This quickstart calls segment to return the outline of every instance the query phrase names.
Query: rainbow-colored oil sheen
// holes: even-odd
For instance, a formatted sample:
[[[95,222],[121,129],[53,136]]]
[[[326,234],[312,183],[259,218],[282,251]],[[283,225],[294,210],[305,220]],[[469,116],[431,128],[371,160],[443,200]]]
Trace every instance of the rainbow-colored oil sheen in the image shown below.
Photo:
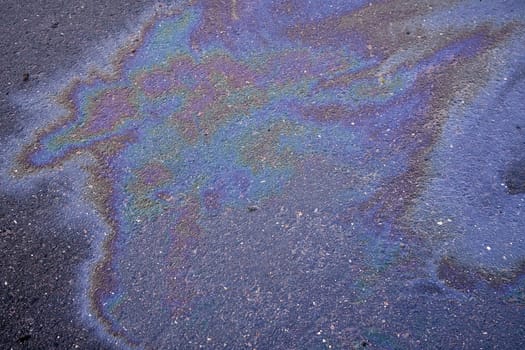
[[[98,208],[111,229],[89,277],[90,310],[103,331],[120,345],[147,349],[199,347],[219,348],[269,347],[271,315],[258,318],[249,313],[293,299],[294,292],[313,291],[312,302],[331,297],[322,310],[310,310],[302,296],[290,303],[293,316],[275,316],[279,322],[305,325],[290,328],[277,342],[285,347],[324,348],[322,339],[335,348],[354,346],[364,337],[383,346],[418,346],[391,330],[381,330],[375,322],[364,320],[357,310],[370,301],[386,309],[408,284],[425,278],[446,280],[446,276],[458,274],[458,263],[445,257],[433,273],[428,260],[438,237],[415,222],[414,213],[423,216],[418,200],[432,171],[429,159],[440,138],[453,105],[460,99],[469,106],[494,76],[483,67],[522,29],[516,20],[463,22],[444,24],[435,20],[453,6],[468,14],[468,4],[443,5],[438,1],[330,1],[233,1],[183,2],[153,16],[143,27],[139,40],[121,49],[112,74],[93,73],[89,78],[72,82],[60,101],[70,110],[64,119],[41,131],[20,157],[20,163],[29,171],[59,166],[69,160],[89,155],[94,161],[89,170]],[[257,272],[274,259],[277,271],[285,274],[288,258],[296,271],[276,284],[260,281],[269,275]],[[260,240],[246,253],[235,245],[235,232],[246,239]],[[284,253],[266,258],[260,242],[268,245],[270,254]],[[328,331],[309,333],[317,322]],[[245,320],[246,332],[230,318]],[[294,320],[298,316],[312,318],[310,323]],[[448,287],[460,291],[459,283],[450,283]],[[258,297],[257,288],[271,292]],[[238,259],[239,276],[232,272]],[[290,242],[276,236],[290,234]],[[486,281],[480,272],[475,283]],[[329,321],[334,313],[339,321]]]

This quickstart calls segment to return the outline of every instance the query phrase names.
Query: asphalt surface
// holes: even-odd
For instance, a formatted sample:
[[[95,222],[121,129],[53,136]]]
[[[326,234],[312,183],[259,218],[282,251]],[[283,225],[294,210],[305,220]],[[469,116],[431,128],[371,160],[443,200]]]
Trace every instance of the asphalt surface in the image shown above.
[[[518,349],[525,345],[525,191],[524,46],[525,6],[518,1],[491,3],[467,1],[278,2],[206,1],[170,9],[148,1],[43,1],[21,2],[5,0],[0,3],[1,86],[0,111],[1,176],[0,203],[0,349],[191,349],[195,348],[262,349]],[[102,72],[85,75],[86,64],[106,62],[117,57],[109,77]],[[171,125],[162,119],[179,112]],[[71,119],[57,121],[65,113]]]
[[[82,261],[89,257],[90,241],[83,233],[86,227],[61,223],[56,214],[64,204],[61,192],[68,189],[68,183],[51,183],[44,181],[26,193],[0,193],[1,256],[0,273],[2,277],[0,347],[18,349],[78,348],[85,349],[110,348],[105,342],[101,342],[80,320],[77,293],[78,280],[75,276]],[[54,76],[57,70],[68,70],[76,64],[86,47],[91,47],[108,36],[133,22],[143,11],[148,1],[114,2],[102,1],[35,1],[23,2],[6,0],[0,3],[0,17],[3,24],[0,32],[1,58],[0,137],[14,137],[25,128],[23,114],[18,111],[16,105],[9,102],[10,95],[33,88]]]

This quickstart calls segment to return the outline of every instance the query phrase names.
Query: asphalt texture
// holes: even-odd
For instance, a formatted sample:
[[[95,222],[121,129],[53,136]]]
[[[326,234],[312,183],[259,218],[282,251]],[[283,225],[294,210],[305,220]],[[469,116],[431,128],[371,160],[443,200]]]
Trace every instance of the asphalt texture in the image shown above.
[[[44,181],[27,193],[0,193],[1,273],[2,278],[1,305],[0,347],[6,349],[47,349],[51,348],[70,349],[87,349],[110,348],[105,342],[101,342],[80,320],[76,293],[78,281],[75,276],[82,261],[89,257],[90,241],[83,233],[86,227],[62,223],[56,219],[57,213],[64,204],[61,192],[68,189],[68,183],[51,183]],[[0,3],[0,17],[3,24],[0,33],[1,57],[0,138],[14,137],[26,127],[23,114],[18,111],[16,105],[9,102],[10,94],[31,89],[54,76],[58,69],[71,69],[78,61],[85,47],[91,47],[108,36],[133,22],[143,11],[148,1],[115,2],[101,1],[35,1],[23,2],[6,0]]]
[[[525,104],[525,21],[525,5],[520,1],[280,1],[176,1],[172,3],[88,1],[4,1],[0,3],[1,86],[0,107],[1,180],[0,187],[0,348],[14,349],[518,349],[525,346]]]

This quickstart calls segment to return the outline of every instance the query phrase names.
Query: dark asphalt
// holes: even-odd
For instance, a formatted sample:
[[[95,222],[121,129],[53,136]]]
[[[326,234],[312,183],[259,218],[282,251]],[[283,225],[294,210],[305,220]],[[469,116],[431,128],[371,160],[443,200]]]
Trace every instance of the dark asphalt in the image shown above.
[[[41,182],[31,193],[24,195],[0,193],[0,272],[1,280],[0,305],[0,349],[48,349],[52,348],[71,349],[77,348],[84,349],[107,348],[107,344],[101,343],[92,332],[79,322],[75,273],[89,254],[89,241],[83,233],[85,228],[81,226],[67,227],[55,219],[62,205],[61,192],[67,184]],[[8,100],[10,94],[30,89],[47,80],[59,69],[67,70],[77,63],[84,47],[89,47],[130,23],[142,12],[147,1],[80,1],[46,0],[31,1],[1,0],[0,5],[0,53],[0,91],[0,138],[22,132],[24,118]]]
[[[341,344],[348,344],[352,348],[363,348],[390,349],[391,344],[402,344],[410,337],[410,327],[419,328],[414,334],[429,334],[429,338],[435,337],[431,344],[439,344],[441,340],[450,344],[463,344],[463,349],[468,349],[467,344],[482,344],[484,349],[497,348],[517,349],[522,343],[523,327],[519,326],[523,317],[524,294],[523,285],[525,266],[523,262],[516,271],[493,281],[493,275],[485,270],[473,252],[477,252],[472,236],[465,235],[463,245],[457,242],[456,253],[460,258],[463,249],[468,252],[464,256],[474,256],[472,265],[466,265],[469,261],[458,261],[445,255],[438,261],[426,261],[427,256],[441,256],[433,251],[435,242],[449,242],[442,237],[449,233],[444,231],[448,224],[444,216],[440,216],[440,202],[444,203],[443,215],[449,210],[458,216],[458,223],[462,217],[484,218],[485,211],[476,212],[476,206],[471,203],[479,199],[481,209],[496,207],[496,201],[488,189],[484,198],[476,197],[469,203],[470,197],[453,188],[449,197],[444,194],[443,198],[452,198],[454,194],[459,198],[466,198],[463,208],[470,208],[475,213],[470,216],[454,212],[456,202],[458,207],[464,204],[452,199],[442,202],[439,196],[431,197],[435,193],[447,193],[450,183],[445,183],[442,188],[436,185],[437,190],[428,195],[428,201],[435,205],[431,210],[422,205],[411,212],[416,218],[420,214],[422,221],[431,222],[433,228],[424,225],[418,226],[417,220],[408,224],[416,227],[421,237],[407,236],[410,243],[394,241],[395,254],[400,251],[407,255],[407,265],[418,271],[417,279],[407,280],[400,290],[400,298],[390,300],[388,292],[382,291],[385,295],[385,300],[381,299],[383,295],[365,296],[361,299],[344,310],[338,303],[339,294],[347,290],[346,281],[342,276],[337,285],[332,285],[333,281],[328,281],[328,277],[343,275],[358,265],[347,257],[342,242],[347,242],[352,259],[361,252],[359,247],[353,245],[354,240],[345,238],[348,232],[339,232],[332,217],[318,217],[318,208],[326,204],[326,212],[330,212],[331,199],[336,198],[338,181],[344,181],[344,175],[339,179],[336,174],[325,183],[315,185],[319,193],[315,193],[309,178],[321,178],[333,170],[327,164],[326,169],[322,168],[317,169],[317,173],[307,171],[302,179],[297,180],[288,190],[281,201],[277,200],[265,206],[258,203],[239,209],[238,213],[229,214],[223,222],[215,222],[213,214],[207,224],[217,230],[229,234],[219,237],[209,234],[199,247],[199,252],[206,252],[206,257],[195,256],[190,264],[204,276],[200,290],[218,290],[216,299],[211,299],[215,304],[216,310],[220,310],[228,322],[220,323],[214,318],[206,318],[208,311],[206,302],[200,299],[202,309],[195,311],[194,320],[186,319],[187,323],[177,328],[178,332],[183,333],[188,329],[196,333],[187,335],[189,340],[193,340],[192,336],[201,335],[199,325],[208,327],[208,319],[211,329],[224,331],[224,337],[247,330],[256,331],[259,324],[246,324],[239,311],[248,310],[242,302],[251,292],[259,298],[259,289],[250,285],[255,270],[260,269],[260,284],[276,288],[266,294],[265,304],[253,313],[259,315],[261,320],[274,320],[300,326],[294,334],[297,338],[289,338],[288,329],[265,322],[265,334],[270,340],[262,343],[261,348],[286,347],[289,341],[292,348],[301,347],[298,343],[309,337],[313,345],[322,332],[312,329],[311,324],[336,328],[331,322],[330,312],[334,310],[340,311],[342,316],[355,315],[355,323],[369,324],[371,328],[386,322],[382,317],[390,320],[402,330],[410,310],[410,322],[406,322],[407,330],[389,338],[378,330],[364,335],[355,327],[347,327],[337,331],[342,340]],[[77,192],[78,182],[61,175],[56,176],[44,176],[34,181],[34,185],[22,194],[10,192],[0,187],[0,349],[114,349],[116,345],[106,340],[109,335],[100,333],[86,322],[82,320],[82,311],[89,309],[82,305],[80,286],[86,279],[81,270],[88,260],[93,257],[92,250],[96,242],[92,232],[100,232],[100,227],[95,228],[86,218],[65,218],[63,207],[71,204],[69,196]],[[5,141],[24,134],[26,128],[34,129],[29,120],[28,113],[18,109],[12,97],[29,96],[37,89],[45,90],[53,84],[53,80],[59,78],[56,73],[77,71],[79,64],[98,57],[87,58],[83,56],[89,48],[97,47],[111,37],[128,29],[137,31],[136,24],[140,17],[152,5],[152,1],[109,1],[99,0],[87,1],[39,0],[24,2],[12,0],[0,0],[0,42],[1,48],[0,67],[0,145],[7,145]],[[507,186],[509,195],[521,195],[525,190],[523,158],[519,151],[512,155],[515,162],[504,166],[493,160],[499,156],[487,157],[487,162],[493,161],[498,167],[502,181],[486,175],[492,181],[487,188],[493,190],[499,186]],[[493,217],[498,229],[503,230],[505,225],[503,211],[497,206],[498,213],[487,219],[485,237],[481,232],[478,239],[481,252],[479,260],[483,261],[482,255],[492,251],[499,251],[493,244],[499,244],[497,237],[492,237],[489,233]],[[372,244],[364,248],[363,260],[376,257],[378,261],[372,261],[368,264],[380,272],[382,266],[389,266],[389,262],[381,260],[390,257],[388,247],[376,246]],[[523,239],[518,233],[523,221],[513,217],[515,211],[509,210],[508,218],[516,219],[508,224],[509,231],[515,230],[508,241],[518,242],[510,252],[515,254],[514,260],[522,260]],[[439,168],[430,175],[439,178],[441,171],[446,172],[445,165],[447,160],[454,166],[461,163],[461,159],[455,163],[449,159],[454,158],[446,152],[448,148],[444,146],[445,152],[434,154]],[[367,287],[371,292],[376,285],[394,285],[398,287],[396,283],[397,275],[388,276],[389,281],[378,280],[384,276],[378,271],[375,281],[372,273],[370,280],[364,279],[369,285],[363,284],[363,292]],[[324,258],[330,262],[348,261],[348,265],[340,266],[335,264],[331,270],[323,265],[324,261],[315,254],[325,252],[317,248],[328,243],[335,245]],[[291,264],[287,255],[291,246],[306,252]],[[505,135],[506,129],[491,132],[498,129],[485,126],[486,130],[480,127],[479,135]],[[506,105],[519,99],[513,95],[512,99],[504,100],[498,108],[494,108],[494,114],[504,114]],[[224,281],[245,287],[232,290],[229,294],[221,294]],[[458,148],[459,158],[475,151],[470,149],[467,141]],[[305,278],[296,272],[311,264],[313,272],[309,278]],[[144,332],[164,334],[165,329],[157,330],[157,325],[152,321]],[[297,291],[291,287],[296,285],[303,289],[304,293],[293,299],[288,291]],[[483,123],[474,121],[471,133],[465,128],[466,140],[477,132],[475,128]],[[267,234],[258,238],[254,233],[262,232],[269,227],[280,235]],[[174,331],[168,334],[177,340],[182,339],[178,344],[183,344],[185,334],[180,334]],[[417,33],[410,28],[403,32],[402,38],[414,37]],[[437,274],[433,277],[427,277],[425,268],[427,263]],[[305,327],[306,331],[301,333],[301,324],[295,320],[306,315]],[[347,213],[350,218],[341,227],[354,225],[352,213]],[[285,290],[288,294],[288,301],[281,300],[279,292]],[[148,237],[143,245],[138,243],[135,247],[139,252],[143,246],[148,247],[147,242],[152,238]],[[310,295],[317,296],[324,302],[311,303]],[[518,133],[524,126],[520,125],[512,126],[512,132]],[[480,144],[484,147],[493,147],[481,139]],[[142,265],[137,264],[137,270],[147,265],[147,258]],[[340,241],[334,239],[334,233],[340,233]],[[268,267],[260,264],[264,255]],[[448,141],[444,138],[435,144],[441,145]],[[228,269],[216,268],[221,264],[221,260]],[[282,227],[272,227],[278,219]],[[283,315],[289,310],[295,310],[299,316],[292,312],[288,315]],[[458,77],[459,83],[465,83],[466,78]],[[134,271],[132,266],[130,276],[136,272],[138,276],[141,271]],[[419,340],[426,341],[426,335],[413,344],[420,344]],[[254,228],[253,232],[245,229],[245,225]],[[453,168],[450,182],[455,181]],[[276,271],[278,283],[272,280]],[[329,311],[318,311],[319,305]],[[419,200],[426,205],[426,196]],[[522,82],[522,76],[517,76],[515,80]],[[146,334],[144,344],[151,340]],[[237,17],[237,13],[232,11],[231,18]],[[144,281],[142,287],[149,288],[148,284]],[[377,40],[379,42],[384,39],[379,34]],[[520,90],[509,85],[511,91]],[[367,298],[374,301],[367,306]],[[312,221],[303,221],[303,215]],[[469,228],[470,222],[465,221],[464,225]],[[341,315],[336,313],[332,316],[336,319]],[[517,108],[509,107],[513,114]],[[503,139],[501,149],[507,145]],[[465,181],[471,179],[469,171]],[[509,120],[515,116],[509,112]],[[521,150],[523,146],[519,144],[516,149]],[[170,339],[166,337],[166,343],[171,344]],[[471,320],[473,325],[464,325]],[[138,327],[145,324],[137,321]],[[152,312],[149,316],[153,318],[156,314]],[[411,182],[405,184],[411,189]],[[425,249],[418,250],[418,244]],[[299,307],[298,299],[304,305]],[[388,334],[394,334],[393,327]],[[378,81],[383,85],[382,76]],[[301,30],[296,35],[304,35]],[[11,150],[1,150],[7,154]],[[323,344],[319,343],[319,348],[324,348]],[[133,310],[133,304],[127,308]],[[159,341],[151,344],[163,344]],[[133,321],[133,314],[128,318]],[[74,209],[69,212],[75,215]],[[420,186],[416,182],[413,187]],[[282,223],[290,221],[290,225]],[[468,266],[476,267],[469,270]],[[506,299],[507,303],[499,302]],[[515,86],[523,87],[521,83]],[[521,96],[523,92],[515,93]],[[0,163],[5,158],[0,157]],[[458,180],[464,180],[458,175]],[[480,286],[479,290],[471,292]]]

